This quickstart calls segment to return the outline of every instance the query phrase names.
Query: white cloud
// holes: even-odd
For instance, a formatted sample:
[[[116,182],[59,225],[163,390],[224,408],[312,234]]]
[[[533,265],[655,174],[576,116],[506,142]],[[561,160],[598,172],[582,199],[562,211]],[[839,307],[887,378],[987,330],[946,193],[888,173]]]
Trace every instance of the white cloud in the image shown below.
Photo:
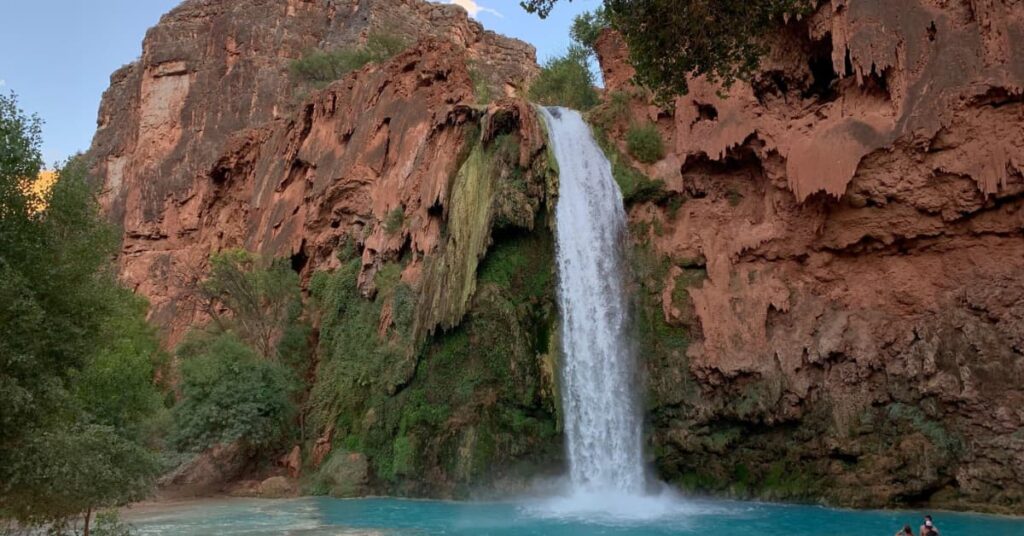
[[[6,81],[4,79],[0,79],[0,87],[2,87],[6,85]]]
[[[504,18],[502,14],[496,10],[478,4],[476,0],[444,0],[446,3],[458,5],[462,7],[475,19],[480,12],[489,13],[500,18]]]

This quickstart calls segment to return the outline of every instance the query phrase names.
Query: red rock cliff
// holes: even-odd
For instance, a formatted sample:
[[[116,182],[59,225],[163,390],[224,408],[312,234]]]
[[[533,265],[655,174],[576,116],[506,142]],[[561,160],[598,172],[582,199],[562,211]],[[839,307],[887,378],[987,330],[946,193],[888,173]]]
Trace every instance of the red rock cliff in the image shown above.
[[[648,343],[645,350],[652,387],[654,435],[661,474],[694,487],[773,497],[823,496],[848,504],[929,503],[1021,512],[1024,496],[1024,150],[1024,4],[1014,1],[832,0],[804,20],[792,21],[772,38],[772,51],[751,83],[738,83],[720,98],[719,89],[697,79],[669,112],[632,97],[629,116],[605,125],[619,141],[630,121],[655,121],[667,142],[667,158],[643,170],[665,183],[666,193],[655,201],[633,204],[630,214],[646,305],[661,310],[654,322],[684,344]],[[610,32],[597,44],[609,90],[632,94],[625,44]]]
[[[494,95],[514,94],[537,73],[533,47],[486,31],[460,8],[414,0],[188,0],[162,18],[146,35],[141,59],[115,72],[101,104],[98,129],[90,153],[104,182],[103,205],[125,234],[119,262],[123,279],[152,301],[152,317],[175,341],[198,318],[189,289],[203,271],[209,253],[225,248],[242,247],[276,257],[289,256],[304,273],[331,266],[341,236],[355,236],[364,247],[364,291],[372,292],[372,272],[382,260],[409,246],[419,258],[436,248],[449,178],[455,171],[464,136],[461,124],[472,114],[473,88],[466,63],[483,73]],[[310,50],[357,46],[372,32],[390,33],[420,44],[383,66],[369,66],[320,92],[312,92],[289,74],[289,63]],[[392,211],[402,212],[402,230],[389,233],[381,224]],[[414,262],[406,277],[416,278],[419,264]]]

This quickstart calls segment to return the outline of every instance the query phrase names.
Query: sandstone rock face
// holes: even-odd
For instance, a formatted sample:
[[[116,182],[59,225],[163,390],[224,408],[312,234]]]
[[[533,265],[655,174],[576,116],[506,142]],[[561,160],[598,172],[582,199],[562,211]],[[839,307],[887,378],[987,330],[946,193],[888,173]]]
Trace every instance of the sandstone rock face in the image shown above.
[[[772,49],[752,83],[737,83],[721,99],[718,88],[698,79],[670,113],[633,98],[630,119],[655,121],[671,149],[663,161],[641,169],[665,182],[666,193],[656,201],[634,204],[630,212],[643,311],[652,340],[643,342],[649,375],[652,434],[659,470],[667,478],[691,487],[773,497],[825,497],[844,504],[883,505],[903,502],[1021,512],[1024,501],[1024,109],[1024,6],[1020,2],[831,0],[806,20],[792,21],[773,38]],[[620,41],[607,36],[600,41],[602,68],[613,89],[630,90]],[[607,127],[621,141],[625,120]]]
[[[291,477],[301,476],[316,492],[347,496],[374,493],[458,497],[499,477],[508,487],[560,462],[551,335],[555,317],[552,232],[545,219],[556,187],[547,164],[543,131],[528,102],[513,98],[538,71],[532,46],[485,31],[460,8],[416,0],[192,1],[172,11],[147,35],[141,60],[116,73],[100,109],[100,127],[90,153],[104,186],[102,201],[111,218],[125,229],[120,262],[121,277],[151,301],[151,319],[163,329],[170,347],[192,326],[206,323],[195,293],[212,253],[236,247],[291,261],[309,294],[318,342],[303,419],[309,439],[281,461]],[[313,48],[328,49],[358,45],[374,31],[416,41],[392,59],[351,72],[318,91],[289,74],[289,63]],[[264,495],[259,481],[271,475],[238,470],[225,478],[237,480],[234,493]],[[482,83],[497,102],[476,102]],[[264,453],[269,463],[287,453]]]
[[[152,301],[154,319],[175,342],[187,326],[200,320],[189,289],[202,274],[210,253],[227,247],[243,247],[272,256],[291,256],[302,273],[330,266],[333,249],[342,235],[354,236],[366,246],[367,282],[376,263],[406,246],[423,255],[438,244],[439,210],[446,199],[446,180],[454,170],[468,105],[473,99],[467,64],[500,95],[523,89],[537,71],[533,47],[484,30],[459,7],[416,0],[189,0],[163,17],[146,35],[141,59],[115,72],[101,104],[97,131],[90,153],[103,184],[102,204],[125,233],[119,262],[123,279]],[[393,34],[417,44],[385,68],[370,66],[319,93],[291,77],[288,64],[311,50],[358,46],[373,32]],[[403,212],[403,229],[389,234],[380,224],[391,211]]]

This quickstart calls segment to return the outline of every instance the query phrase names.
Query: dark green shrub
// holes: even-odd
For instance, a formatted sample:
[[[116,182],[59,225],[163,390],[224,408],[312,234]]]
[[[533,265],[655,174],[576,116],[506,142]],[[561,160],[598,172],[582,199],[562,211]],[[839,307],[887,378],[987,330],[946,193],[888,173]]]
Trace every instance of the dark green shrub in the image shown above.
[[[656,162],[664,157],[664,144],[660,133],[654,124],[648,123],[640,125],[632,125],[626,133],[627,149],[631,155],[639,161],[648,164]]]
[[[313,51],[301,58],[293,61],[290,66],[293,75],[297,78],[311,83],[316,86],[321,87],[340,78],[350,72],[358,69],[370,63],[379,63],[395,55],[405,49],[409,45],[404,39],[394,36],[383,34],[371,34],[368,38],[366,44],[360,47],[348,48],[326,51]]]
[[[181,359],[182,389],[183,399],[173,410],[175,427],[171,440],[178,450],[200,451],[219,443],[228,443],[240,440],[250,446],[259,448],[275,446],[283,438],[294,413],[293,405],[290,399],[294,378],[288,367],[262,358],[232,334],[226,332],[215,336],[192,336],[177,349]]]
[[[612,166],[612,173],[619,187],[626,205],[645,202],[662,202],[667,194],[665,188],[664,181],[652,179],[631,165],[628,160],[610,140],[604,130],[596,126],[593,130],[595,138],[604,151]]]
[[[594,85],[594,76],[588,65],[589,50],[577,45],[572,45],[564,56],[549,59],[543,67],[540,74],[530,87],[529,96],[531,101],[547,106],[562,106],[582,111],[588,110],[599,102],[599,97]]]

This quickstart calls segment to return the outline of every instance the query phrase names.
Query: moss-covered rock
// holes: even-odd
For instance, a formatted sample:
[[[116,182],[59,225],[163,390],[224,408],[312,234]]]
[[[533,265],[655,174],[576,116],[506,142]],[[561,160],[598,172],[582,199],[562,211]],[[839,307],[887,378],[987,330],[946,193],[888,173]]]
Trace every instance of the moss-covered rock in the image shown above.
[[[312,493],[328,495],[341,498],[356,497],[366,494],[370,489],[369,466],[366,456],[360,453],[349,452],[342,449],[337,449],[323,463],[313,479],[309,489]]]
[[[375,275],[376,295],[366,299],[356,287],[360,261],[354,249],[344,256],[338,271],[316,274],[310,289],[320,310],[320,361],[310,399],[308,423],[321,435],[330,437],[334,453],[317,469],[310,488],[317,493],[346,494],[354,488],[338,475],[353,454],[365,461],[367,490],[403,495],[464,496],[482,486],[523,482],[549,469],[558,469],[561,457],[553,335],[556,326],[554,247],[547,209],[553,180],[543,150],[524,162],[522,140],[515,129],[502,129],[491,123],[483,129],[468,129],[463,161],[448,191],[441,246],[425,258],[419,283],[411,287],[401,277],[407,258],[382,265]]]

